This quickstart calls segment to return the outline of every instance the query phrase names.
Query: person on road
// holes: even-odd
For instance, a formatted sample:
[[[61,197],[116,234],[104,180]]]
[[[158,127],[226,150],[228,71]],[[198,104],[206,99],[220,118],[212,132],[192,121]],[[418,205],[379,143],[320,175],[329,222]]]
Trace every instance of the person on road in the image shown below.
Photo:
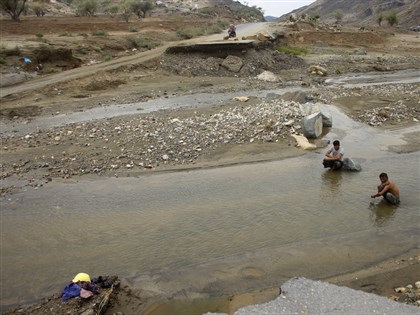
[[[330,168],[331,170],[335,170],[340,169],[343,165],[343,158],[344,152],[343,148],[340,147],[340,143],[338,139],[333,142],[333,147],[332,147],[326,152],[325,157],[323,161],[324,168]]]
[[[236,26],[232,23],[229,25],[228,32],[229,37],[236,37]]]
[[[396,184],[392,182],[388,179],[388,175],[385,173],[380,173],[379,177],[381,184],[377,187],[378,191],[376,194],[372,195],[371,194],[371,198],[375,198],[381,196],[383,196],[386,201],[392,204],[397,205],[400,203],[400,194],[399,189]]]

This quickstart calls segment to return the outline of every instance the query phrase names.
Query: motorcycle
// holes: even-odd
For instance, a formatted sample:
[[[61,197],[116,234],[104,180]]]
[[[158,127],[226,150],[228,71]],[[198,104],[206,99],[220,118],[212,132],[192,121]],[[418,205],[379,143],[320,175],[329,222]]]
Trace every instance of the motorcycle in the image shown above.
[[[228,32],[228,37],[231,38],[235,38],[236,36],[236,31],[232,29],[229,29]]]

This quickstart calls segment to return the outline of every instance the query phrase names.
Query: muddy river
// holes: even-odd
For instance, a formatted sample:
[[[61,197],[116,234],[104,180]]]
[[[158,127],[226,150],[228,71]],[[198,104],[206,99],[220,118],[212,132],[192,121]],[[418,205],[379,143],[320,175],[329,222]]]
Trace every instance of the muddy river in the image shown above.
[[[323,151],[310,152],[300,157],[262,163],[247,164],[202,170],[156,174],[134,178],[103,178],[98,180],[58,181],[39,190],[29,189],[0,201],[1,211],[1,305],[6,308],[19,303],[28,303],[60,291],[78,272],[88,272],[91,276],[116,274],[135,286],[167,296],[215,296],[277,286],[293,276],[301,276],[318,279],[358,269],[418,247],[420,215],[420,152],[399,154],[388,151],[388,145],[404,145],[402,138],[405,133],[420,130],[417,126],[405,130],[381,132],[351,120],[334,106],[327,106],[333,114],[334,126],[324,139],[341,139],[345,154],[361,163],[362,172],[330,172],[322,168]],[[397,207],[389,205],[379,199],[372,202],[370,195],[375,192],[379,173],[384,171],[400,186],[402,203]]]

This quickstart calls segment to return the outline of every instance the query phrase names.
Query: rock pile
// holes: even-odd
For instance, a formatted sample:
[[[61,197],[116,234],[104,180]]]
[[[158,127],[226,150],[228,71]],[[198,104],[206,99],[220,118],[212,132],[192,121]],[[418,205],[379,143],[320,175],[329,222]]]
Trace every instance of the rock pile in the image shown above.
[[[408,304],[412,304],[415,305],[420,306],[420,281],[417,281],[414,286],[411,284],[409,284],[403,287],[399,287],[394,289],[395,294],[390,295],[389,298],[392,300]]]
[[[173,165],[182,165],[194,163],[201,154],[227,144],[234,144],[266,142],[274,142],[299,132],[302,115],[299,103],[285,101],[278,99],[270,99],[255,105],[239,105],[222,109],[212,114],[198,114],[184,118],[169,112],[167,116],[161,113],[133,116],[126,120],[118,118],[75,124],[33,132],[22,137],[12,136],[2,138],[2,149],[12,153],[17,147],[26,147],[28,158],[22,159],[11,164],[1,163],[2,179],[14,175],[22,175],[33,169],[42,170],[44,178],[59,177],[68,178],[75,175],[94,174],[104,174],[120,169],[140,169],[155,168],[162,164]],[[60,155],[49,155],[50,148],[60,146],[64,147]],[[36,148],[46,148],[41,151]]]

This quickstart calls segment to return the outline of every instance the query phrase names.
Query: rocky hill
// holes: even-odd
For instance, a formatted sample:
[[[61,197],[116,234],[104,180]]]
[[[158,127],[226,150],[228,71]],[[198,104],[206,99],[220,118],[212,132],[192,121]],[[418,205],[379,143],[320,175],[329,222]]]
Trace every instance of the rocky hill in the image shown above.
[[[169,17],[178,16],[196,16],[201,18],[205,17],[214,18],[221,18],[231,20],[237,22],[255,22],[264,21],[263,13],[254,7],[249,7],[240,3],[239,1],[227,0],[159,0],[156,1],[152,10],[146,15],[153,17],[160,17],[165,16]],[[76,10],[72,6],[68,4],[70,2],[63,0],[51,0],[45,4],[46,8],[46,16],[76,15]],[[105,6],[99,8],[95,15],[107,14],[107,7]],[[118,0],[112,3],[118,3],[122,0]],[[119,15],[114,13],[113,15],[117,16]],[[33,12],[29,11],[30,15]]]
[[[319,14],[320,18],[325,22],[335,22],[337,12],[342,12],[342,23],[366,25],[377,25],[377,20],[379,15],[391,12],[395,12],[399,20],[399,25],[406,28],[419,25],[420,21],[420,1],[416,0],[372,0],[368,1],[364,0],[318,0],[310,5],[296,10],[292,12],[298,15],[303,14],[311,15],[315,14]],[[281,19],[287,18],[287,15],[281,17]]]

